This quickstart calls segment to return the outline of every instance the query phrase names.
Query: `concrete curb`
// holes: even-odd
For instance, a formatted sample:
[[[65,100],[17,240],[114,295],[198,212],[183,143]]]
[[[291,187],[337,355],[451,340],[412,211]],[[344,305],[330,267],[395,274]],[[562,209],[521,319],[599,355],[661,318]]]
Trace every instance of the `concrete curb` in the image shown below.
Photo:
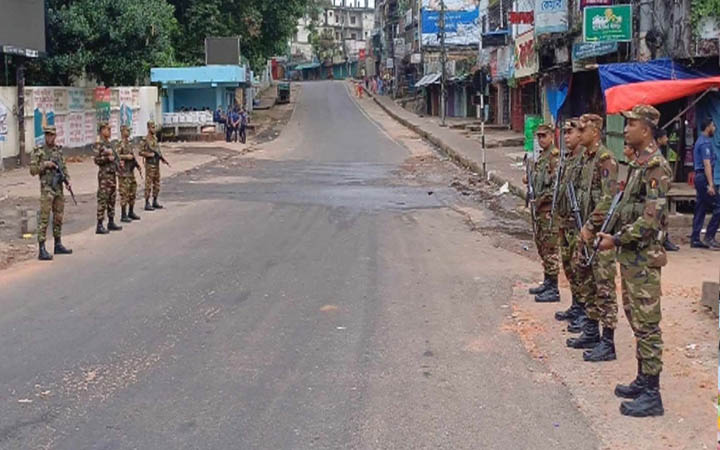
[[[420,127],[401,117],[377,99],[375,95],[370,92],[363,86],[364,90],[371,99],[384,111],[395,120],[401,124],[419,135],[439,148],[443,153],[457,164],[461,166],[485,177],[496,185],[501,186],[507,183],[511,193],[525,200],[526,196],[526,191],[524,187],[516,185],[510,180],[504,178],[491,170],[484,173],[482,169],[482,165],[473,160],[466,157],[459,151],[453,148],[436,136],[424,130]]]

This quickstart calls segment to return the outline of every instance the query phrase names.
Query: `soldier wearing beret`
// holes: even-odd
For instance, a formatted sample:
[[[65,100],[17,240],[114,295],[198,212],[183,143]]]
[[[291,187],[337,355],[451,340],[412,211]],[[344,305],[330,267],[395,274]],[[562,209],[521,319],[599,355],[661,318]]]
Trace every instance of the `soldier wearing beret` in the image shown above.
[[[617,396],[633,400],[621,402],[620,411],[623,415],[639,417],[663,415],[664,410],[660,393],[659,379],[662,368],[662,356],[663,344],[660,326],[661,316],[661,268],[667,264],[667,256],[663,244],[667,230],[667,220],[668,210],[666,197],[669,190],[672,172],[669,164],[662,155],[654,139],[654,133],[659,122],[660,114],[653,106],[637,105],[630,111],[623,113],[627,120],[624,132],[626,143],[635,149],[637,156],[630,164],[622,200],[618,209],[619,220],[615,229],[615,234],[601,233],[600,249],[611,251],[617,249],[621,275],[623,307],[636,339],[638,369],[636,378],[629,385],[617,385],[615,391]]]
[[[154,121],[148,121],[147,126],[147,136],[143,139],[139,155],[145,158],[145,186],[144,190],[145,206],[145,211],[151,211],[163,208],[158,202],[158,197],[160,190],[160,163],[164,158],[160,150],[155,130],[155,125]],[[152,203],[149,202],[152,196]]]
[[[31,156],[30,171],[31,176],[38,176],[40,181],[40,214],[38,222],[38,235],[39,253],[38,260],[52,260],[53,256],[47,252],[45,245],[46,239],[46,234],[51,212],[53,220],[52,230],[54,239],[54,254],[71,254],[73,251],[63,246],[61,239],[65,203],[63,182],[53,184],[57,172],[61,171],[69,188],[70,177],[66,167],[61,147],[55,144],[56,130],[54,126],[47,126],[43,129],[45,137],[45,144],[34,148]]]
[[[126,125],[121,125],[121,139],[118,150],[118,155],[125,165],[119,174],[119,184],[121,204],[121,221],[126,223],[141,219],[135,213],[134,208],[137,190],[137,182],[135,178],[135,169],[141,170],[134,153],[132,144],[129,139],[130,133],[130,128]]]
[[[554,178],[554,174],[559,161],[560,153],[554,143],[554,126],[546,124],[537,127],[536,134],[541,149],[541,153],[534,167],[534,179],[525,181],[532,183],[535,191],[536,225],[535,243],[543,265],[544,275],[543,283],[539,286],[528,291],[534,295],[537,302],[560,302],[557,280],[559,269],[558,240],[558,231],[555,223],[551,230],[551,214]]]

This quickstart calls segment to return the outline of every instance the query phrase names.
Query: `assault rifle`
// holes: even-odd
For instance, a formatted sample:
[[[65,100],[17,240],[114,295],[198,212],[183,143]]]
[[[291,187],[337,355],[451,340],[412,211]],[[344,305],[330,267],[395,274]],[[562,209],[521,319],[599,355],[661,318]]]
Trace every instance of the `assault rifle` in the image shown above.
[[[578,202],[574,185],[571,179],[567,186],[567,194],[576,227],[579,232],[583,227],[583,223],[581,215],[580,207]],[[582,247],[583,256],[585,261],[590,260],[587,247],[582,239],[580,239]]]
[[[535,194],[532,175],[531,162],[526,153],[525,158],[525,167],[527,182],[526,207],[529,207],[531,214],[531,218],[533,230],[533,234],[536,235],[537,233],[537,215],[535,207]]]
[[[560,140],[561,145],[560,148],[560,160],[556,172],[555,180],[554,184],[551,208],[550,229],[552,230],[554,223],[560,185],[565,166],[566,152],[564,138],[564,129],[561,133]]]
[[[77,206],[77,202],[73,192],[70,184],[65,175],[65,169],[64,164],[62,164],[59,158],[57,158],[50,160],[56,165],[55,172],[51,184],[52,189],[55,190],[62,182],[67,188],[75,205]]]
[[[169,163],[159,150],[151,150],[155,155],[156,158],[161,161],[169,167],[171,167],[170,163]]]
[[[618,207],[623,196],[623,191],[619,191],[614,197],[611,204],[600,230],[599,229],[599,233],[606,233],[614,224],[614,218],[616,214]],[[593,253],[587,261],[587,266],[591,266],[591,265],[598,253],[601,240],[602,239],[597,235],[593,244]]]

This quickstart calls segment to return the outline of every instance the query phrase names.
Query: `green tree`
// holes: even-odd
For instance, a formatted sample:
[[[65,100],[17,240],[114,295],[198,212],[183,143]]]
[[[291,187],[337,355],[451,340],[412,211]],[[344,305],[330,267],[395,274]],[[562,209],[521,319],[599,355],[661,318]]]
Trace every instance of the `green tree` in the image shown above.
[[[164,0],[50,0],[47,16],[48,57],[32,62],[28,68],[28,80],[34,84],[69,85],[72,80],[85,74],[108,86],[133,85],[144,80],[149,74],[149,67],[174,64],[172,38],[177,26],[173,13],[173,8]]]

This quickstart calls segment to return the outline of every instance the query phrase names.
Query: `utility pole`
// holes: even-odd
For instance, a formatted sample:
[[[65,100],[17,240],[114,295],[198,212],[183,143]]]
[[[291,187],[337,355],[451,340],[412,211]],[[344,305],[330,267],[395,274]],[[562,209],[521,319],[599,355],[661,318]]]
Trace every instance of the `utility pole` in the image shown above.
[[[440,31],[441,57],[441,111],[441,126],[446,126],[446,98],[447,94],[446,89],[446,84],[447,72],[446,74],[447,56],[445,42],[445,4],[444,0],[441,0],[441,8],[439,21]]]

